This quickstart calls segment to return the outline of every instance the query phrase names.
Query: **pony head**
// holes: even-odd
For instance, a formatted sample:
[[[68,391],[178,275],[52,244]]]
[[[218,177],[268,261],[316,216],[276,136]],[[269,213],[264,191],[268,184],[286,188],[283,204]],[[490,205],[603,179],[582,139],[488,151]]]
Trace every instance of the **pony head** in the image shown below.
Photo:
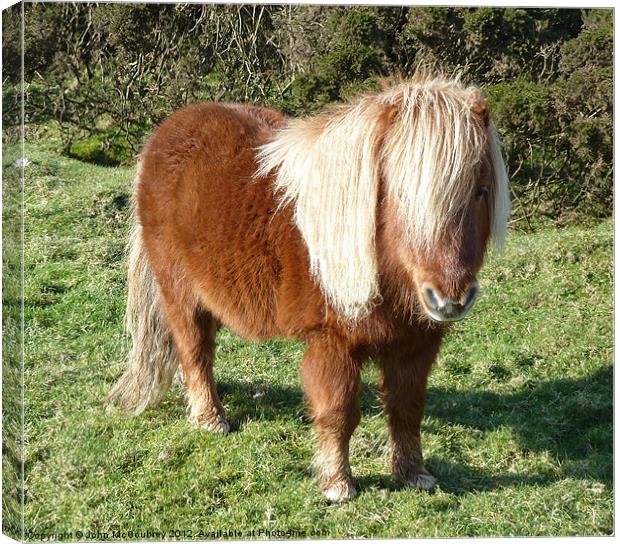
[[[294,219],[307,246],[312,274],[316,277],[327,300],[341,314],[354,321],[364,318],[382,297],[381,279],[390,267],[404,277],[410,287],[412,306],[435,321],[453,321],[465,316],[478,294],[477,276],[490,238],[501,251],[505,239],[509,207],[508,182],[499,141],[480,91],[452,79],[419,76],[411,82],[360,99],[315,117],[293,120],[258,151],[259,176],[275,171],[275,187],[281,196],[281,203],[294,205]]]

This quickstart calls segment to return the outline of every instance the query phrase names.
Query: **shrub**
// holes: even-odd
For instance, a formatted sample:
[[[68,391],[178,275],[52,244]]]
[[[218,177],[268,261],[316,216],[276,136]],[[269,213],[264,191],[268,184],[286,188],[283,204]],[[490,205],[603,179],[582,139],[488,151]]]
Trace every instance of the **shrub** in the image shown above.
[[[613,199],[613,10],[592,10],[584,15],[584,28],[576,38],[565,43],[561,48],[560,77],[554,89],[554,106],[563,137],[563,145],[568,158],[567,175],[580,180],[579,189],[566,194],[561,203],[563,208],[598,217],[611,215]]]
[[[522,221],[531,228],[533,217],[537,215],[553,215],[551,203],[555,186],[563,181],[560,169],[561,159],[557,154],[557,142],[559,127],[553,111],[553,96],[550,86],[533,82],[525,77],[518,77],[512,83],[502,82],[488,87],[489,103],[495,123],[501,135],[514,199],[515,220]]]
[[[584,14],[584,27],[577,37],[564,43],[559,50],[558,77],[553,81],[535,81],[525,76],[518,77],[510,83],[502,83],[488,87],[494,118],[502,134],[520,216],[528,221],[539,213],[563,221],[582,217],[603,217],[611,214],[613,201],[613,89],[612,56],[613,29],[610,10],[596,10]]]
[[[117,132],[107,131],[76,142],[71,145],[68,152],[69,156],[84,161],[106,166],[117,166],[121,164],[130,162],[134,158],[131,146],[123,136]]]
[[[303,115],[378,86],[380,76],[409,75],[422,63],[487,87],[496,124],[503,137],[516,203],[516,222],[533,228],[535,216],[547,216],[560,221],[586,216],[599,217],[612,213],[612,88],[613,27],[611,10],[472,8],[229,5],[53,4],[26,4],[25,67],[27,121],[33,123],[58,122],[67,154],[107,164],[126,161],[137,151],[146,134],[168,114],[191,101],[212,100],[256,102],[281,109],[292,115]],[[19,69],[8,54],[15,45],[5,40],[5,119],[19,121]],[[18,10],[3,19],[5,33],[16,35],[20,27]]]

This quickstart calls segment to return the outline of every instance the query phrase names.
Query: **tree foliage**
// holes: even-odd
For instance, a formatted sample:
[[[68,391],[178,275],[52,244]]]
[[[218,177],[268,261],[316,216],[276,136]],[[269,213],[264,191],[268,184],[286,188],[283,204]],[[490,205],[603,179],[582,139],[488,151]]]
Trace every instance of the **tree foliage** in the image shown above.
[[[467,81],[485,86],[495,122],[504,140],[515,205],[514,222],[531,228],[540,216],[562,220],[611,214],[613,179],[612,99],[613,95],[613,26],[611,10],[493,8],[382,7],[159,4],[105,4],[37,3],[25,5],[25,90],[27,121],[31,123],[57,122],[62,131],[66,152],[109,165],[128,160],[155,124],[186,103],[203,100],[251,101],[279,108],[292,115],[303,115],[348,98],[361,91],[379,87],[381,77],[409,77],[421,63],[448,73],[458,72]],[[4,96],[13,99],[19,86],[19,70],[9,42],[4,44]],[[7,30],[19,28],[20,20],[12,14],[3,23]]]

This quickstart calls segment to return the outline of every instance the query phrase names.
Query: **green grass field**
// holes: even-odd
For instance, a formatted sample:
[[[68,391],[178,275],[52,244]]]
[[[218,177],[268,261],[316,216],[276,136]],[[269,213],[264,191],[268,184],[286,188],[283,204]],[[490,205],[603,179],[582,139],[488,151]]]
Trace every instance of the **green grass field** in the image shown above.
[[[608,221],[591,228],[546,229],[532,235],[511,233],[504,257],[491,257],[481,277],[482,295],[470,318],[454,326],[431,378],[422,436],[428,469],[438,478],[439,489],[433,494],[397,488],[389,475],[385,453],[387,430],[377,393],[376,369],[370,363],[364,373],[363,420],[351,441],[352,466],[360,492],[358,499],[339,505],[326,504],[310,468],[315,445],[299,385],[298,368],[304,347],[299,343],[280,340],[259,344],[242,340],[225,330],[220,334],[216,368],[217,383],[234,432],[222,438],[193,429],[186,420],[182,390],[175,384],[162,405],[134,419],[106,412],[100,401],[123,370],[128,346],[122,330],[125,293],[124,246],[128,231],[129,193],[134,170],[97,167],[61,157],[40,141],[27,146],[26,156],[33,162],[26,170],[25,341],[26,533],[90,532],[113,538],[112,531],[166,531],[168,538],[214,539],[213,531],[236,531],[262,538],[265,531],[296,531],[296,537],[396,537],[500,535],[605,535],[613,532],[612,443],[612,372],[613,356],[612,307],[612,225]]]

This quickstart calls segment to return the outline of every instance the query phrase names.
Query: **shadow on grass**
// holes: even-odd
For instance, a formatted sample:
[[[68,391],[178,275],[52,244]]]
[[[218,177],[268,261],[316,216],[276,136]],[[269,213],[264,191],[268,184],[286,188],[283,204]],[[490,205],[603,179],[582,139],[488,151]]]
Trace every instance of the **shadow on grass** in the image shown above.
[[[470,428],[475,431],[487,432],[503,427],[510,427],[517,436],[523,451],[546,451],[555,457],[570,460],[581,460],[597,454],[609,460],[607,468],[611,470],[613,409],[612,402],[613,369],[610,364],[581,379],[561,379],[535,384],[522,388],[511,394],[500,394],[482,391],[458,392],[448,389],[433,388],[429,390],[426,411],[427,417]],[[607,476],[611,479],[611,471]]]
[[[443,459],[435,457],[425,459],[425,465],[436,478],[438,488],[447,493],[458,496],[468,494],[472,492],[490,491],[508,487],[516,487],[534,485],[544,485],[559,479],[558,477],[547,474],[504,474],[498,475],[476,469],[467,465],[447,462]],[[356,479],[360,492],[374,491],[380,489],[391,491],[397,491],[404,488],[390,474],[374,474],[357,478]],[[415,490],[419,493],[430,493],[424,490]]]
[[[433,388],[429,390],[426,408],[426,432],[441,434],[444,426],[457,425],[469,429],[476,434],[508,427],[514,432],[523,452],[548,452],[551,457],[562,461],[564,474],[560,476],[543,471],[520,474],[498,475],[484,472],[466,465],[448,460],[449,452],[444,456],[426,459],[429,469],[437,476],[444,491],[456,494],[511,486],[541,484],[569,476],[596,480],[610,485],[612,478],[612,365],[581,379],[561,379],[530,385],[508,394],[479,391],[462,392],[446,388]],[[266,382],[251,383],[228,381],[217,386],[227,408],[233,430],[241,430],[248,421],[284,419],[294,417],[309,425],[302,393],[298,387],[275,386]],[[366,416],[374,416],[381,412],[376,385],[365,384],[361,400],[362,413]],[[362,489],[376,487],[396,489],[396,485],[388,475],[379,475],[358,480]]]
[[[225,404],[228,418],[233,432],[241,430],[245,423],[249,421],[285,419],[302,419],[306,424],[310,423],[307,413],[302,392],[298,387],[276,386],[263,381],[251,383],[228,380],[218,383],[217,387],[221,400]]]
[[[426,460],[426,466],[437,479],[439,488],[448,493],[455,495],[461,495],[473,492],[489,491],[504,488],[539,485],[547,485],[566,476],[542,472],[518,473],[503,473],[499,474],[481,470],[461,463],[453,463],[441,458],[432,457]]]

